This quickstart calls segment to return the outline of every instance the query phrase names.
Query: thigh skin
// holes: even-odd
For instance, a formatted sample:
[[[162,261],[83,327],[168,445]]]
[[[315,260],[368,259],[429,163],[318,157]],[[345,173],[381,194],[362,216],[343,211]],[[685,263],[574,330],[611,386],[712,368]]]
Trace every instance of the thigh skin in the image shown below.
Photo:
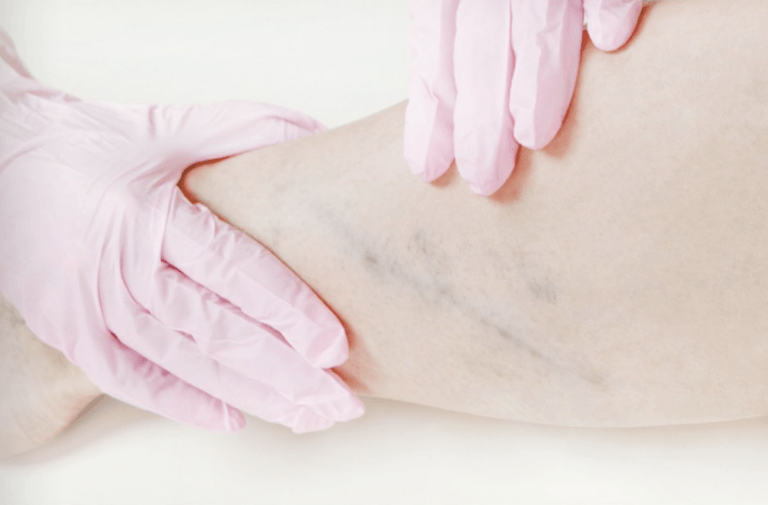
[[[768,1],[698,1],[662,3],[645,8],[636,34],[624,49],[608,55],[585,41],[575,98],[559,136],[543,151],[521,149],[513,176],[495,196],[486,199],[472,194],[453,168],[432,185],[411,175],[402,157],[404,103],[349,125],[294,142],[193,167],[180,184],[186,193],[270,248],[317,292],[345,324],[351,343],[351,359],[336,371],[359,393],[495,417],[542,423],[587,426],[630,426],[710,421],[768,415],[768,75]]]

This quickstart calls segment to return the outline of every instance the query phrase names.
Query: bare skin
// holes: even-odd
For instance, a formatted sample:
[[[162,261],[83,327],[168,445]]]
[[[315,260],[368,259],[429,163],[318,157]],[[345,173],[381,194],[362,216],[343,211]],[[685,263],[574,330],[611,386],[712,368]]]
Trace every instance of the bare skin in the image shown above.
[[[453,172],[434,186],[410,176],[402,158],[403,104],[348,126],[292,143],[265,149],[194,168],[181,183],[190,195],[270,248],[314,288],[346,324],[353,346],[352,358],[338,372],[361,393],[489,416],[543,423],[597,426],[625,426],[708,421],[768,414],[768,193],[768,36],[768,6],[763,3],[672,2],[647,9],[634,41],[620,53],[606,55],[586,43],[575,101],[558,139],[542,152],[522,151],[512,178],[494,199],[477,198]]]
[[[23,452],[47,443],[71,423],[77,416],[100,392],[87,378],[80,369],[69,362],[64,355],[37,339],[26,326],[22,318],[11,304],[0,296],[0,402],[0,458]]]
[[[359,393],[496,417],[541,423],[590,426],[632,426],[721,420],[768,415],[768,222],[768,39],[768,4],[761,1],[726,2],[664,2],[645,10],[638,31],[626,49],[606,55],[585,42],[577,92],[561,133],[543,152],[521,151],[513,176],[497,195],[488,199],[471,194],[454,169],[432,186],[409,175],[402,157],[403,104],[347,126],[302,140],[192,167],[180,183],[185,192],[270,248],[320,295],[347,326],[352,356],[337,372]]]

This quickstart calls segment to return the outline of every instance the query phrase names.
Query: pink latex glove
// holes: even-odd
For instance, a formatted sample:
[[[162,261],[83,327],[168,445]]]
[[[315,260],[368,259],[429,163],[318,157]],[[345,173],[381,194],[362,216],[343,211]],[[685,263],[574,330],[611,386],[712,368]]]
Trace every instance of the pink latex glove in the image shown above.
[[[579,64],[584,17],[586,12],[589,34],[596,47],[608,51],[622,47],[635,29],[643,0],[411,0],[411,39],[412,59],[408,105],[406,113],[404,153],[410,169],[430,182],[443,174],[455,159],[459,173],[476,193],[490,196],[506,181],[514,167],[518,143],[535,150],[547,145],[559,131],[573,95]]]
[[[363,406],[334,373],[322,369],[341,365],[348,357],[346,334],[337,318],[302,281],[261,245],[220,220],[202,205],[192,205],[176,187],[183,170],[190,165],[294,139],[322,129],[309,117],[282,108],[242,101],[195,107],[161,106],[128,106],[82,101],[34,81],[17,57],[10,38],[0,29],[0,292],[19,309],[29,328],[45,342],[66,354],[103,392],[137,406],[189,424],[220,431],[235,431],[245,424],[239,409],[261,418],[289,426],[296,432],[316,430],[362,415]]]

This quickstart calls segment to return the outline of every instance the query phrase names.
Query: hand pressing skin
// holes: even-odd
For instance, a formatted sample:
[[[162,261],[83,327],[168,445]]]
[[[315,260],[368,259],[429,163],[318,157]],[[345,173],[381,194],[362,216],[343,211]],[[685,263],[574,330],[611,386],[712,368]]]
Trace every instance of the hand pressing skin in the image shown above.
[[[129,106],[81,100],[35,81],[18,58],[11,39],[0,29],[0,234],[0,293],[15,306],[34,334],[78,365],[103,392],[134,405],[192,425],[219,431],[236,431],[245,424],[240,410],[305,433],[362,415],[363,405],[334,374],[325,370],[346,361],[348,354],[346,334],[336,317],[293,272],[259,244],[184,197],[175,185],[185,169],[194,163],[227,156],[304,136],[322,129],[315,121],[300,113],[253,102],[227,102],[206,106]]]
[[[431,182],[447,171],[454,159],[460,174],[474,192],[486,196],[498,190],[514,169],[518,145],[538,150],[548,145],[560,129],[572,98],[579,68],[584,16],[586,12],[590,37],[595,47],[610,52],[624,45],[636,26],[643,0],[413,0],[411,4],[412,27],[411,38],[412,59],[408,108],[406,118],[404,156],[412,172]]]

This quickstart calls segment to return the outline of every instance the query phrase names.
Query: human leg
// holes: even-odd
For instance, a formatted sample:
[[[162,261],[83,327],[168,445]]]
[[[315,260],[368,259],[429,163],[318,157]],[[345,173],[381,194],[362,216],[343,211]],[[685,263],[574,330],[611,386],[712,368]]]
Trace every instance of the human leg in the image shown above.
[[[338,372],[361,393],[498,417],[556,424],[618,426],[706,421],[768,414],[768,261],[763,253],[768,246],[767,207],[768,61],[764,28],[768,13],[762,2],[678,2],[646,8],[636,37],[623,52],[604,54],[585,44],[579,86],[564,129],[552,145],[540,152],[523,151],[511,181],[492,200],[474,197],[450,174],[431,186],[408,176],[401,152],[403,105],[334,131],[194,168],[182,183],[187,193],[269,247],[316,290],[347,326],[352,345],[352,358]]]
[[[0,295],[0,386],[0,459],[23,452],[48,442],[71,423],[80,412],[101,393],[88,380],[79,368],[73,365],[58,351],[48,346],[34,336],[26,326],[16,310],[7,300]]]
[[[338,372],[359,392],[485,415],[559,424],[627,425],[701,421],[766,414],[766,385],[765,251],[766,132],[766,67],[763,2],[677,2],[647,10],[638,34],[625,51],[607,56],[586,45],[577,96],[562,134],[542,153],[523,151],[512,180],[491,200],[471,196],[452,171],[432,187],[409,176],[401,155],[402,106],[332,132],[281,147],[267,149],[191,170],[182,185],[194,196],[267,245],[311,284],[347,325],[352,345],[351,360]],[[49,367],[59,360],[27,333],[26,349]],[[51,411],[44,424],[51,435],[75,416],[68,411]],[[45,391],[55,392],[60,376],[42,374]],[[20,355],[3,352],[3,373],[19,368],[6,357]]]

